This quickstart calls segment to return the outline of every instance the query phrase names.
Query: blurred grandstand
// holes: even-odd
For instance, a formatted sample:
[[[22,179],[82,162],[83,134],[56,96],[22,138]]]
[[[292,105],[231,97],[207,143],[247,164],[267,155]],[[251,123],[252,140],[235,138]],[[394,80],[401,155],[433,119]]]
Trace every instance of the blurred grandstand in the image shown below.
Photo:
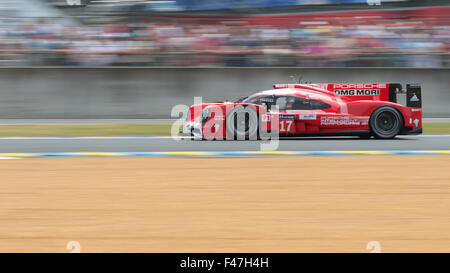
[[[450,6],[447,1],[431,1],[321,0],[317,1],[303,0],[238,0],[121,1],[117,0],[0,0],[0,66],[50,66],[61,65],[84,66],[268,66],[317,67],[325,66],[342,67],[450,67]]]

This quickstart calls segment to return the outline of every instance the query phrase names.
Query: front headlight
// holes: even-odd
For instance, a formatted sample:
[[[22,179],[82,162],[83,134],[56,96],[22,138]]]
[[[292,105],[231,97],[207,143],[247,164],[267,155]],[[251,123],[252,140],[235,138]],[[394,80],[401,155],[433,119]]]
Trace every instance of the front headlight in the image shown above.
[[[201,115],[201,119],[202,123],[204,123],[209,119],[211,112],[209,108],[204,108],[202,111]]]

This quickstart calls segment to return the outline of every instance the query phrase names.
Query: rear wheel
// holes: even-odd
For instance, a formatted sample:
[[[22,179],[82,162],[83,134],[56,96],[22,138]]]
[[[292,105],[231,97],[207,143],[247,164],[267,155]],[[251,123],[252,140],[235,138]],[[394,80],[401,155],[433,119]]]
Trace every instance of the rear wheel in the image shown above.
[[[372,114],[370,120],[370,127],[372,131],[376,138],[380,138],[385,139],[393,138],[399,133],[403,123],[403,118],[399,111],[394,108],[390,106],[383,106],[376,109]]]
[[[228,114],[226,118],[226,125],[227,139],[233,139],[244,140],[248,139],[253,140],[257,140],[258,132],[259,119],[256,110],[252,107],[248,107],[240,105],[231,110]]]

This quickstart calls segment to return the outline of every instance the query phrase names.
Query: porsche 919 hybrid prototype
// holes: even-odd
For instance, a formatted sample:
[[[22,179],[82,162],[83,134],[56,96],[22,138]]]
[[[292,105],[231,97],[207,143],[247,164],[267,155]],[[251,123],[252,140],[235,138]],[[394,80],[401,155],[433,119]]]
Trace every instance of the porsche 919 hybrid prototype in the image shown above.
[[[264,132],[275,133],[283,137],[296,136],[350,135],[365,138],[373,137],[387,139],[400,134],[422,134],[422,95],[421,86],[417,84],[406,84],[406,92],[399,83],[319,83],[317,84],[275,84],[272,90],[262,91],[235,102],[204,103],[191,106],[182,133],[200,139],[260,139]],[[406,94],[406,106],[401,104],[397,103],[397,94]]]

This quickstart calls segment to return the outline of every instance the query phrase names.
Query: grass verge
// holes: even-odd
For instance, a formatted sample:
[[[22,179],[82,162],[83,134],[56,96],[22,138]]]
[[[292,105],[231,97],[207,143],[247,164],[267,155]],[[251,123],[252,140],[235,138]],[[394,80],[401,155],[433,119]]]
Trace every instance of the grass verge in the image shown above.
[[[0,125],[0,136],[122,136],[127,135],[131,136],[152,135],[170,135],[171,129],[171,124],[103,124],[93,125],[88,125]]]
[[[450,122],[435,122],[437,123],[432,122],[430,123],[424,123],[423,126],[424,133],[429,134],[450,134]]]
[[[170,135],[171,129],[171,124],[101,124],[97,125],[0,125],[0,136],[123,136],[127,135],[129,136],[152,135],[158,136],[165,135]],[[450,122],[440,122],[436,123],[424,123],[424,134],[450,134]]]

